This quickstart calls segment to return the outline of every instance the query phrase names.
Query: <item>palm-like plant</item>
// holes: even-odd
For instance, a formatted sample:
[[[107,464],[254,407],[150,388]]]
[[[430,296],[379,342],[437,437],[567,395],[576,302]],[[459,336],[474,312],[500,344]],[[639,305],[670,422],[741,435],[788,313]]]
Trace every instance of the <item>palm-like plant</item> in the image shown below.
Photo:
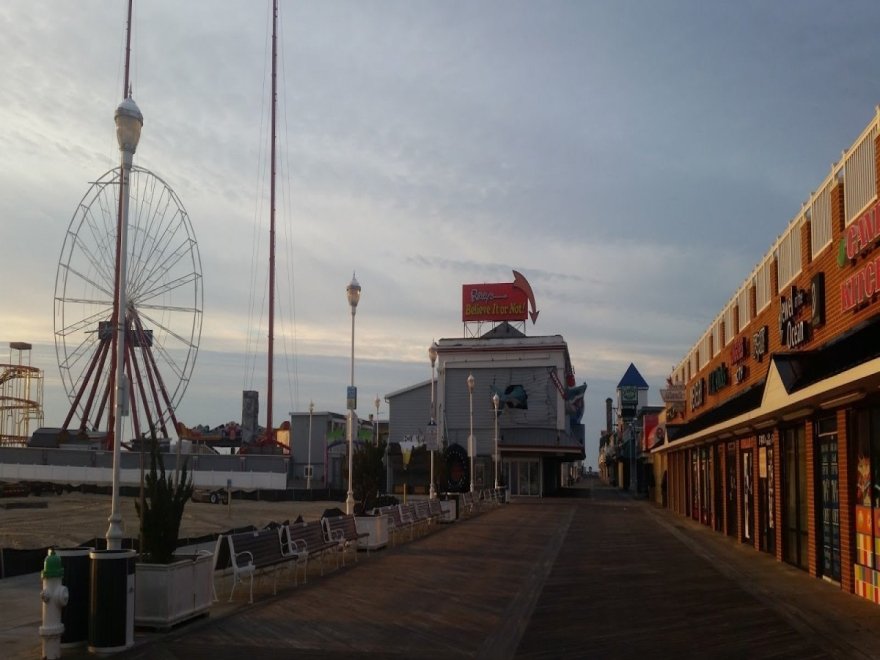
[[[181,521],[184,509],[193,492],[192,476],[188,471],[187,461],[184,461],[180,479],[175,483],[171,476],[166,474],[164,462],[158,448],[158,444],[154,437],[151,446],[151,456],[150,471],[145,477],[145,495],[143,503],[136,502],[136,509],[141,522],[141,554],[143,559],[151,563],[166,564],[173,562],[173,554],[177,546]]]

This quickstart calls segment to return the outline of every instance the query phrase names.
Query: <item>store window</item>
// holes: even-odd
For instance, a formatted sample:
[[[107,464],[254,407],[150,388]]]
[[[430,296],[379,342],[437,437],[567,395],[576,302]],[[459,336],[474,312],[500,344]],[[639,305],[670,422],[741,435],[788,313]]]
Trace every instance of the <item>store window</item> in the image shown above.
[[[540,473],[540,459],[515,459],[502,463],[502,475],[510,486],[510,495],[539,497],[541,480]]]
[[[855,501],[856,535],[856,551],[854,573],[856,593],[880,604],[880,573],[878,569],[877,551],[880,547],[880,530],[878,530],[878,517],[880,517],[880,408],[854,410],[850,415],[851,429],[850,437],[855,439],[856,486]]]

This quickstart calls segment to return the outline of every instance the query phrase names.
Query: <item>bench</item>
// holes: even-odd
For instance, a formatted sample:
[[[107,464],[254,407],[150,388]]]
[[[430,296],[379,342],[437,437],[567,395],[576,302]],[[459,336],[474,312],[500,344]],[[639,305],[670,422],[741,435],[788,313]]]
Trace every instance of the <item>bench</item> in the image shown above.
[[[398,533],[403,533],[407,528],[410,532],[410,539],[412,539],[414,528],[412,520],[408,518],[404,519],[399,505],[390,505],[381,507],[373,512],[388,516],[392,546]]]
[[[429,509],[434,521],[439,523],[444,521],[444,513],[440,500],[434,499],[429,501]]]
[[[465,492],[460,494],[459,501],[461,508],[460,513],[470,516],[476,512],[476,505],[474,495],[470,492]]]
[[[347,550],[353,550],[356,562],[358,561],[358,541],[369,536],[368,532],[358,532],[354,515],[344,515],[342,516],[327,517],[322,519],[324,525],[325,537],[328,541],[336,542],[339,547],[339,551],[342,556],[343,566],[345,566],[345,554]]]
[[[249,583],[249,602],[253,604],[253,579],[255,574],[272,572],[273,578],[273,594],[277,594],[277,569],[293,558],[284,554],[278,529],[264,529],[219,536],[215,550],[215,570],[230,567],[232,571],[232,586],[230,591],[229,600],[231,602],[237,585],[247,579]],[[216,586],[214,592],[214,599],[217,600]]]
[[[339,543],[326,540],[322,520],[299,523],[291,523],[281,527],[281,537],[285,555],[292,556],[296,555],[297,559],[296,566],[304,565],[304,582],[307,583],[308,565],[309,560],[317,556],[321,561],[321,575],[323,575],[324,565],[324,558],[328,553],[337,551]]]

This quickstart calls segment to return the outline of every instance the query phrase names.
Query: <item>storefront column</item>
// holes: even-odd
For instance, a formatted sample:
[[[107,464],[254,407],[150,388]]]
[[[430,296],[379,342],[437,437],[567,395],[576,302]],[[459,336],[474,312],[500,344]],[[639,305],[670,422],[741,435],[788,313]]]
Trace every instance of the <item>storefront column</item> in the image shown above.
[[[848,436],[847,409],[839,409],[836,414],[838,447],[838,469],[840,534],[841,589],[849,593],[854,593],[854,544],[855,523],[851,514],[853,502],[853,489],[850,484],[850,475],[849,460],[850,456]]]
[[[781,436],[778,428],[772,429],[774,453],[773,451],[775,498],[774,506],[775,514],[775,552],[777,561],[783,562],[783,527],[782,523],[784,494],[783,490],[782,469],[783,455],[781,441]]]
[[[801,422],[805,428],[805,442],[807,490],[807,566],[809,574],[814,577],[818,577],[817,537],[818,533],[816,522],[817,509],[816,504],[816,485],[817,481],[815,455],[815,432],[813,420],[809,418]]]

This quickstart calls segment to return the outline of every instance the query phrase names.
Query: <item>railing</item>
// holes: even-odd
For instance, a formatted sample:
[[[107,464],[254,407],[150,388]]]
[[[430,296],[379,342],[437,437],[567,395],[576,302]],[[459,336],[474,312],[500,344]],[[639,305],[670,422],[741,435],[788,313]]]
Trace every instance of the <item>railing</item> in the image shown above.
[[[109,485],[112,479],[112,451],[9,447],[0,449],[0,480],[13,481],[44,481],[57,483]],[[232,488],[251,489],[286,489],[289,457],[277,455],[209,455],[183,454],[180,461],[187,460],[188,469],[192,471],[194,485],[198,487],[225,487],[230,480]],[[127,485],[139,485],[141,469],[141,453],[124,451],[120,455],[120,483]],[[176,454],[162,454],[166,471],[173,471],[177,463]],[[149,470],[149,453],[143,455],[145,470]]]
[[[740,309],[739,330],[751,320],[742,313],[747,308],[748,291],[753,282],[757,289],[757,312],[765,308],[779,291],[771,291],[770,269],[775,255],[781,250],[787,254],[778,260],[778,284],[780,289],[791,281],[801,270],[802,255],[794,255],[792,251],[800,249],[800,227],[805,220],[810,222],[812,259],[830,245],[832,236],[830,192],[839,179],[844,182],[844,210],[845,224],[850,225],[877,199],[875,151],[875,139],[880,129],[880,106],[876,106],[874,117],[861,133],[848,150],[844,151],[841,160],[831,166],[829,174],[809,196],[802,209],[789,224],[785,231],[746,279],[736,295],[737,305]],[[673,374],[678,375],[692,362],[696,352],[699,356],[699,364],[695,365],[698,372],[706,363],[706,335],[712,332],[712,324],[686,354],[686,358],[674,369]],[[698,374],[686,374],[688,380]]]

